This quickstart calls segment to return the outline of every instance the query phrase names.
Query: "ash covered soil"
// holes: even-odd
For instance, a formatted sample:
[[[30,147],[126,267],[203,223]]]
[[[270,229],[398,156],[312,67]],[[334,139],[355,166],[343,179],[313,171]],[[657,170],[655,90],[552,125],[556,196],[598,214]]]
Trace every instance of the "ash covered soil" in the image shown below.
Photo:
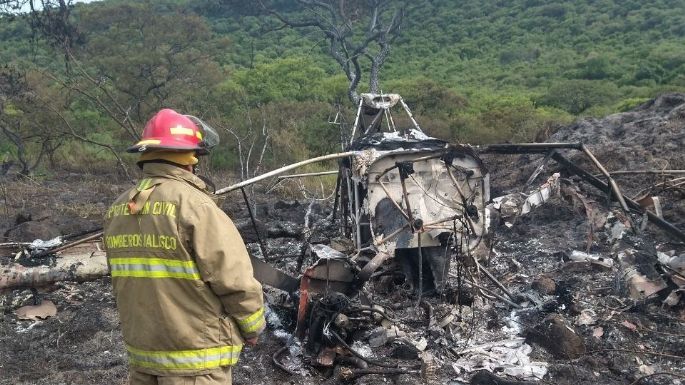
[[[669,307],[662,302],[674,287],[645,299],[635,299],[621,277],[625,270],[618,255],[629,249],[640,255],[654,256],[658,252],[676,256],[685,254],[685,247],[650,223],[639,235],[614,231],[622,215],[616,205],[608,205],[606,195],[573,177],[551,162],[532,185],[537,186],[556,171],[584,197],[597,203],[597,216],[606,219],[604,226],[590,237],[588,218],[558,195],[528,215],[497,225],[494,247],[486,266],[515,296],[524,309],[516,311],[499,299],[486,299],[475,289],[450,290],[437,297],[425,297],[427,305],[417,306],[415,295],[376,279],[368,283],[364,292],[393,318],[393,326],[403,334],[402,341],[372,341],[379,325],[368,324],[359,333],[355,347],[377,361],[399,359],[409,367],[421,366],[420,372],[400,375],[366,375],[344,382],[358,384],[470,383],[479,384],[685,384],[685,313],[682,302]],[[0,292],[0,384],[126,384],[127,364],[109,277],[89,282],[62,282],[35,290],[17,289]],[[548,142],[585,142],[608,170],[685,169],[685,94],[664,95],[632,111],[599,119],[587,119],[557,130]],[[67,174],[36,180],[3,179],[4,206],[0,207],[0,242],[29,241],[85,231],[99,226],[101,215],[112,200],[130,185],[108,176]],[[306,384],[341,383],[330,369],[313,369],[294,346],[283,358],[283,363],[296,374],[288,374],[272,364],[272,355],[286,343],[293,326],[282,295],[268,288],[265,293],[273,311],[268,329],[258,346],[246,349],[234,371],[234,384]],[[327,244],[337,235],[336,226],[326,226],[331,204],[313,204],[260,195],[257,210],[260,233],[265,235],[270,255],[279,256],[276,266],[293,274],[302,249],[304,224],[321,223],[309,241]],[[682,186],[673,186],[664,175],[615,176],[625,195],[632,197],[647,193],[660,196],[666,220],[685,230],[685,196]],[[540,155],[488,156],[483,159],[491,173],[492,197],[509,193],[521,186],[545,157]],[[468,351],[478,347],[486,357],[504,353],[525,355],[509,368],[495,368],[498,380],[463,369],[486,360]],[[257,240],[239,196],[233,196],[222,206],[235,221],[251,251],[258,253]],[[37,300],[50,300],[57,306],[57,316],[32,322],[18,319],[14,311]],[[487,348],[488,343],[524,338],[529,350],[498,350]],[[612,264],[570,263],[568,258],[576,251],[611,260]],[[589,171],[594,169],[581,155],[569,151],[566,156]],[[544,379],[535,380],[521,373],[544,367]],[[492,291],[499,292],[491,282],[481,278],[480,285]],[[10,257],[2,257],[0,268],[12,262]],[[451,278],[451,287],[458,288],[457,278]],[[632,219],[641,224],[639,214]]]

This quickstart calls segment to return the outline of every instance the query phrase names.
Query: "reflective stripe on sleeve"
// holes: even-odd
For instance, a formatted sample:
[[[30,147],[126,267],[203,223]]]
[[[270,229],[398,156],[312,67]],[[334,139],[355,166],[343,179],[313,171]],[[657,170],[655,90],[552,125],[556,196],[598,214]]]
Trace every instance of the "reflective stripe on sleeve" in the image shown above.
[[[186,261],[156,258],[135,257],[131,258],[113,258],[109,259],[112,277],[158,278],[174,278],[194,280],[199,280],[201,277],[194,261]]]
[[[149,178],[145,178],[140,181],[137,187],[137,190],[142,192],[150,187],[152,181],[153,180]]]
[[[246,334],[260,331],[265,325],[264,310],[264,306],[257,311],[253,313],[247,317],[242,319],[238,319],[237,322],[242,332]]]
[[[223,366],[236,365],[243,345],[229,345],[217,347],[193,350],[173,351],[147,351],[134,348],[127,344],[126,347],[128,352],[130,364],[136,366],[156,369],[179,370],[200,370],[217,368]]]

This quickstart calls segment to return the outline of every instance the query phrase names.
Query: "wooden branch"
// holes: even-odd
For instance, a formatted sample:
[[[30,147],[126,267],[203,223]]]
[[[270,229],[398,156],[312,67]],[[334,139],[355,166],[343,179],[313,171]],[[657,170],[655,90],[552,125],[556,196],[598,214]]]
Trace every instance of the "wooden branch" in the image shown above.
[[[658,373],[654,373],[640,377],[631,383],[630,385],[636,385],[650,378],[658,376],[669,376],[678,378],[683,379],[685,379],[685,375],[675,373],[671,372],[656,372]]]
[[[322,30],[325,30],[324,26],[319,22],[315,20],[299,21],[294,21],[285,17],[281,14],[269,8],[264,5],[262,0],[258,0],[258,2],[262,8],[262,9],[275,17],[285,25],[292,28],[317,27],[318,27]]]
[[[47,72],[42,72],[47,76],[53,80],[59,83],[65,88],[76,92],[84,96],[91,101],[101,108],[120,126],[136,141],[139,139],[135,130],[131,131],[125,122],[128,118],[128,113],[126,113],[126,117],[124,121],[120,120],[117,116],[105,103],[100,100],[100,98],[88,92],[77,86],[67,84],[66,82]]]
[[[19,264],[15,264],[3,267],[0,277],[0,289],[4,289],[22,287],[34,287],[45,286],[60,281],[75,281],[80,282],[92,280],[105,276],[109,274],[107,263],[106,256],[104,251],[92,251],[79,254],[70,254],[56,258],[56,265],[51,267],[47,266],[27,267]]]
[[[310,12],[311,19],[301,20],[293,20],[266,6],[262,0],[258,0],[262,9],[277,19],[282,23],[292,28],[318,27],[329,40],[329,52],[344,72],[349,82],[348,91],[348,98],[356,104],[359,99],[357,88],[361,79],[361,66],[359,61],[362,56],[371,59],[372,67],[369,83],[371,92],[378,92],[379,86],[379,73],[390,52],[390,45],[399,35],[400,29],[405,11],[406,3],[402,3],[394,13],[388,24],[383,23],[383,14],[392,8],[392,2],[380,0],[367,2],[367,6],[370,10],[370,15],[361,42],[355,43],[352,25],[352,19],[345,10],[346,0],[338,0],[337,7],[332,3],[319,0],[297,0],[297,3]],[[378,45],[378,51],[374,54],[368,54],[369,48],[374,43]],[[324,10],[328,15],[321,14]]]
[[[334,8],[329,4],[325,3],[321,1],[311,0],[296,0],[299,2],[298,3],[309,6],[314,6],[325,9],[326,10],[330,13],[331,17],[332,20],[336,20],[336,13]]]
[[[110,101],[111,101],[121,114],[125,116],[124,120],[120,122],[107,106],[98,99],[97,99],[100,104],[116,122],[122,126],[132,138],[135,142],[140,139],[133,123],[130,119],[128,114],[128,110],[123,108],[110,92],[92,77],[83,67],[80,63],[68,49],[67,52],[72,63],[75,64],[80,73],[89,81],[104,93]]]
[[[24,140],[19,134],[9,129],[6,125],[2,125],[0,128],[7,138],[13,143],[17,150],[17,159],[23,168],[20,172],[21,175],[28,175],[31,169],[29,165],[29,162],[26,158],[26,149],[25,145]]]
[[[51,111],[58,116],[69,130],[68,134],[81,141],[103,147],[108,149],[115,157],[120,167],[126,176],[129,180],[133,181],[135,179],[132,179],[125,164],[121,158],[118,153],[111,145],[95,141],[78,134],[75,130],[71,124],[60,112],[53,108],[49,106],[46,102],[44,106],[48,106],[47,109]]]

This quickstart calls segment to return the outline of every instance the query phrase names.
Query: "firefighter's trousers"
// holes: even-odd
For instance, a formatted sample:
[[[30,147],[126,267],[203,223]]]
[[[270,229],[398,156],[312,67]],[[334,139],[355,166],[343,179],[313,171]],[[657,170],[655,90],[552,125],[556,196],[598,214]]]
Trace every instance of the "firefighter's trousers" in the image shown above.
[[[139,372],[132,369],[129,375],[129,385],[231,385],[231,366],[226,366],[215,370],[208,374],[193,376],[157,376]]]

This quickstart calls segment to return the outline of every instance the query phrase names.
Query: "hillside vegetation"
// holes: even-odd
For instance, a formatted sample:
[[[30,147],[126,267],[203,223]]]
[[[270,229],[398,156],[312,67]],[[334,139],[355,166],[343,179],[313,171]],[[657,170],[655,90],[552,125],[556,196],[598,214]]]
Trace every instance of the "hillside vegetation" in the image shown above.
[[[326,42],[316,30],[271,29],[253,0],[106,1],[77,5],[69,18],[78,31],[67,54],[59,43],[38,37],[23,17],[0,17],[0,86],[1,127],[0,156],[26,163],[33,169],[85,167],[95,170],[115,168],[115,156],[129,144],[147,119],[158,108],[168,106],[203,117],[221,131],[224,143],[212,156],[212,167],[238,170],[252,147],[252,166],[271,167],[302,158],[340,150],[340,125],[329,124],[340,110],[337,122],[352,123],[352,106],[346,96],[347,80],[326,50]],[[662,92],[685,89],[685,1],[637,1],[585,0],[550,2],[541,0],[475,1],[428,0],[413,2],[381,75],[382,91],[401,93],[430,135],[454,141],[477,143],[545,139],[555,128],[582,116],[599,116],[626,110]],[[292,16],[304,13],[285,0],[276,9]],[[135,158],[122,156],[122,162],[129,165]],[[364,92],[367,83],[361,82],[359,92]],[[258,161],[264,147],[264,162]]]

